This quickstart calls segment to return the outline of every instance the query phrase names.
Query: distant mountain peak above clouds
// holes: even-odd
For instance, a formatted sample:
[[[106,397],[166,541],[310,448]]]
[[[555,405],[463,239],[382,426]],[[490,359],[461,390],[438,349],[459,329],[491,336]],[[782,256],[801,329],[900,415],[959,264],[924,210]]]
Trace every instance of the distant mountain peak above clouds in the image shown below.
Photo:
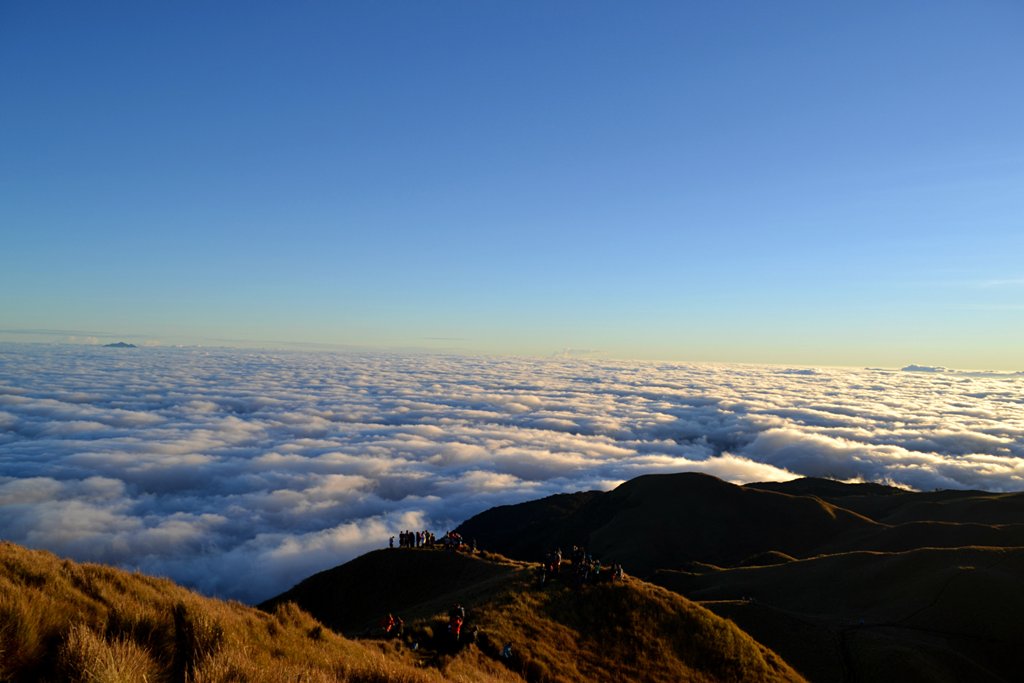
[[[120,341],[115,343],[105,344],[103,348],[138,348],[135,344]]]

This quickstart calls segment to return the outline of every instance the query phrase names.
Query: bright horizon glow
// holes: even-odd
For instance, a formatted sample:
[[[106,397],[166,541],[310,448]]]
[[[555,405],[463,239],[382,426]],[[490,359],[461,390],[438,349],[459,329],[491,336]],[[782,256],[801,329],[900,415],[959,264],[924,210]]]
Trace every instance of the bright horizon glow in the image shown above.
[[[672,366],[773,368],[779,369],[854,370],[869,370],[948,373],[969,376],[974,374],[1011,375],[1024,374],[1024,370],[992,366],[980,367],[950,366],[911,362],[886,365],[869,363],[854,365],[819,363],[744,361],[658,357],[639,357],[617,356],[591,349],[564,349],[552,353],[474,352],[455,347],[346,345],[314,342],[305,342],[209,339],[200,341],[167,343],[156,338],[95,332],[91,333],[54,330],[0,330],[0,344],[6,343],[27,349],[66,346],[98,347],[119,342],[128,342],[142,348],[206,349],[224,351],[323,353],[342,357],[353,354],[387,355],[394,354],[431,356],[470,359],[576,360],[585,361],[605,360],[642,365],[666,364]]]
[[[868,2],[847,7],[805,2],[684,6],[680,3],[397,3],[288,5],[265,2],[158,6],[39,3],[6,4],[0,21],[0,341],[118,341],[260,347],[299,345],[546,357],[559,354],[645,360],[896,368],[915,363],[965,369],[1024,370],[1024,127],[1024,91],[1014,85],[1024,71],[1024,7],[1014,3]]]

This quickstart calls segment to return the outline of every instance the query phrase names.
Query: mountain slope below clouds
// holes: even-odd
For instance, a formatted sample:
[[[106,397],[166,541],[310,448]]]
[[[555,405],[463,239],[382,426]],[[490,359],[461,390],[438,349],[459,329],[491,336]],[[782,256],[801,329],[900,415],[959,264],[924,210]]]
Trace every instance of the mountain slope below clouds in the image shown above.
[[[643,576],[660,569],[678,569],[692,562],[734,567],[764,553],[777,552],[798,558],[852,551],[898,552],[923,547],[1024,546],[1024,493],[992,494],[974,491],[911,492],[875,484],[846,484],[817,479],[801,479],[790,482],[738,486],[698,473],[641,476],[611,491],[560,495],[516,505],[493,508],[466,521],[456,529],[466,538],[475,538],[480,546],[522,560],[541,560],[548,551],[580,544],[605,562],[623,562],[629,571]]]
[[[576,494],[579,504],[568,506],[557,497],[486,511],[463,523],[457,530],[466,538],[476,538],[480,546],[520,559],[538,560],[557,546],[567,551],[572,545],[582,545],[605,562],[623,562],[629,571],[643,576],[659,568],[675,568],[692,561],[726,565],[738,563],[752,555],[772,550],[803,557],[836,538],[860,538],[878,530],[878,523],[820,499],[736,486],[708,475],[692,473],[648,475],[627,482],[610,492]]]

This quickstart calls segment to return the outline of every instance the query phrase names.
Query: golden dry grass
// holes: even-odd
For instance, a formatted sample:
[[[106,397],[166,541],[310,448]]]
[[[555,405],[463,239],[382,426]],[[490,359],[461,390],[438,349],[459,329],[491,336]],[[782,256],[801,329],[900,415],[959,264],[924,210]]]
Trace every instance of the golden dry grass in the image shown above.
[[[496,649],[511,641],[515,655],[513,668],[531,681],[584,681],[605,680],[628,681],[775,681],[800,680],[800,676],[776,655],[741,631],[735,624],[671,592],[633,578],[620,583],[607,582],[578,588],[556,583],[543,588],[529,586],[527,577],[521,577],[515,588],[476,612],[476,618],[486,636],[481,647]]]
[[[325,682],[332,681],[429,683],[452,679],[435,670],[419,668],[410,658],[386,654],[376,647],[348,640],[324,628],[294,604],[282,604],[271,614],[237,603],[204,598],[168,581],[94,564],[79,564],[8,543],[0,543],[0,680],[15,683],[32,681],[113,682],[170,682],[218,683],[230,681],[284,681]],[[503,680],[481,673],[472,680]]]

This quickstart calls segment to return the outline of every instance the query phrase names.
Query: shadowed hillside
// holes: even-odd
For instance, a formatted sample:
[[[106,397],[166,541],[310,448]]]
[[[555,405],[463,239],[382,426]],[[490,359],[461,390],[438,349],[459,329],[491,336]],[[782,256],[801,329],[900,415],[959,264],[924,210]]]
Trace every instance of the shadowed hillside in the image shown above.
[[[375,626],[386,612],[400,612],[405,619],[426,618],[445,611],[454,602],[474,602],[506,588],[512,576],[523,570],[523,564],[488,554],[488,559],[456,553],[418,549],[395,548],[370,552],[347,563],[309,577],[286,592],[260,605],[261,609],[272,610],[279,604],[290,601],[300,605],[328,627],[352,635],[362,635]]]
[[[642,476],[606,493],[583,493],[573,506],[562,501],[544,523],[538,522],[551,498],[485,512],[464,523],[458,530],[484,546],[525,559],[542,557],[550,548],[582,545],[605,562],[617,562],[730,618],[814,681],[885,680],[1018,680],[1024,663],[1017,655],[1023,645],[1017,624],[1023,608],[1020,587],[1024,581],[1024,494],[969,491],[912,492],[876,484],[848,484],[819,479],[737,486],[700,474]],[[525,538],[507,533],[526,506],[538,534]]]
[[[992,525],[1018,524],[1024,522],[1024,493],[994,493],[964,490],[947,490],[927,492],[913,492],[877,484],[848,484],[821,479],[805,478],[788,482],[748,484],[745,488],[776,491],[793,495],[813,495],[871,518],[879,522],[890,524],[918,521],[942,521],[962,524],[969,523]]]
[[[701,574],[662,570],[654,581],[706,604],[718,613],[730,617],[757,639],[770,643],[787,660],[794,661],[811,680],[881,680],[982,681],[1017,680],[1024,665],[1024,639],[1019,626],[1024,607],[1024,592],[1019,588],[1024,574],[1024,548],[923,549],[899,553],[855,552],[825,556],[778,565],[716,570]]]
[[[622,561],[632,573],[643,575],[660,568],[675,568],[691,561],[730,565],[757,553],[775,551],[803,557],[836,537],[861,538],[876,531],[876,522],[817,498],[786,494],[736,486],[702,473],[677,474],[641,476],[605,494],[583,493],[578,506],[551,506],[552,498],[485,511],[462,524],[457,530],[468,538],[476,538],[481,546],[520,559],[539,559],[550,549],[581,544],[606,561]],[[532,519],[543,518],[543,509],[551,509],[551,516],[537,524],[538,533],[508,534],[508,530],[517,528],[518,511]]]
[[[395,611],[407,624],[406,645],[416,644],[423,656],[444,654],[445,613],[454,602],[467,607],[466,629],[480,628],[476,649],[497,658],[505,643],[511,643],[512,658],[503,661],[509,670],[530,681],[636,680],[641,681],[742,681],[799,680],[799,676],[782,660],[727,621],[670,591],[638,580],[607,581],[575,587],[566,578],[539,585],[535,567],[496,556],[423,549],[392,549],[373,552],[308,579],[262,607],[272,609],[281,601],[294,601],[324,622],[357,634],[373,627],[386,611]]]

